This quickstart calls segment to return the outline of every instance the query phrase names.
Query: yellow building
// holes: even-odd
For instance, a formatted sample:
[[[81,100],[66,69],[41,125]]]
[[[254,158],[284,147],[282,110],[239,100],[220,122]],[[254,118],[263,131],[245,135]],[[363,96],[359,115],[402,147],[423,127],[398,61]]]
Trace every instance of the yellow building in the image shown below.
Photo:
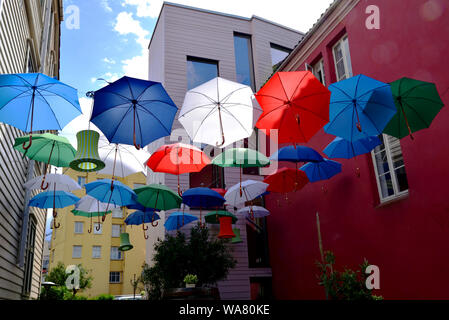
[[[146,246],[142,226],[126,226],[124,222],[127,215],[134,211],[126,209],[116,209],[107,216],[99,231],[97,231],[96,225],[101,218],[93,217],[92,233],[87,232],[90,228],[90,218],[75,216],[71,212],[75,206],[59,209],[56,220],[61,226],[53,231],[50,250],[50,270],[60,262],[67,266],[81,264],[87,270],[93,278],[92,287],[81,292],[82,295],[92,297],[102,294],[122,295],[133,294],[132,280],[140,275],[146,256]],[[68,169],[65,173],[81,185],[101,179],[110,178],[109,176],[92,173],[87,174]],[[143,173],[137,173],[119,180],[133,189],[146,184],[146,178]],[[125,252],[119,251],[121,232],[127,232],[130,236],[130,241],[134,248]],[[81,199],[85,194],[85,189],[72,192]],[[147,234],[153,233],[152,228],[150,224]]]

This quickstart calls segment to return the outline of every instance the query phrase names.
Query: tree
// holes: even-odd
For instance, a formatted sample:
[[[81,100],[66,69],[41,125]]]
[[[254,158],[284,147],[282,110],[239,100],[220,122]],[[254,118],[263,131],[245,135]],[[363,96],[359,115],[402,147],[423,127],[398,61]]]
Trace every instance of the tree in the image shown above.
[[[232,256],[231,250],[226,244],[225,240],[217,239],[209,239],[209,229],[197,226],[191,229],[190,239],[187,242],[186,237],[183,233],[179,232],[174,236],[168,236],[166,240],[156,242],[155,247],[154,266],[150,267],[145,264],[142,274],[142,282],[150,287],[148,294],[149,299],[160,299],[162,295],[162,290],[166,289],[179,287],[183,286],[184,277],[188,274],[195,274],[198,278],[198,285],[202,286],[215,285],[217,281],[222,280],[226,278],[230,269],[235,267],[236,262]]]
[[[56,267],[52,268],[46,278],[46,281],[55,283],[58,287],[66,287],[66,281],[70,274],[66,273],[66,266],[61,262],[59,262]],[[89,272],[79,263],[77,266],[79,270],[79,289],[72,289],[73,298],[79,290],[82,290],[87,288],[91,288],[93,279],[93,277],[89,275]]]

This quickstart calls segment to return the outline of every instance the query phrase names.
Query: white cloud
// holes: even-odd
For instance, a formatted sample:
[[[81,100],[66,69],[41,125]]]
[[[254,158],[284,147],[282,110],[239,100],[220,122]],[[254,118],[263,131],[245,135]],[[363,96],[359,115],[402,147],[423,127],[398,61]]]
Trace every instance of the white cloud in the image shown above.
[[[112,12],[113,11],[111,7],[110,8],[108,0],[101,0],[101,2],[100,3],[104,10],[108,12]]]
[[[138,17],[144,17],[157,18],[160,12],[163,2],[162,0],[125,0],[122,4],[122,6],[128,6],[126,5],[137,6],[137,13],[136,13]]]
[[[103,59],[104,62],[110,64],[116,64],[116,61],[112,59],[110,59],[106,57],[106,58]]]

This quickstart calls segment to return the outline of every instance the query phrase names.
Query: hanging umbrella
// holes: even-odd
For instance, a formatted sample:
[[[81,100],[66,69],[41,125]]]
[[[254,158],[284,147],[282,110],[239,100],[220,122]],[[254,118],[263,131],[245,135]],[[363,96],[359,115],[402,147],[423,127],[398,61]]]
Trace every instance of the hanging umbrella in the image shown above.
[[[226,200],[223,196],[222,196],[217,192],[207,188],[199,187],[201,188],[192,188],[186,191],[182,196],[183,203],[188,206],[192,208],[200,208],[200,225],[202,225],[202,209],[217,207],[222,206]]]
[[[266,208],[258,206],[249,206],[242,208],[237,211],[237,214],[241,214],[253,220],[256,218],[261,218],[270,215],[270,213]]]
[[[172,209],[179,208],[182,202],[182,198],[175,192],[169,188],[163,185],[157,184],[148,185],[134,189],[137,196],[137,201],[145,207],[149,208],[153,208],[159,210],[168,210]]]
[[[217,77],[187,92],[178,119],[185,129],[193,142],[208,144],[222,148],[252,135],[255,119],[258,115],[258,107],[253,95],[251,88],[245,85]]]
[[[165,223],[164,226],[167,231],[170,231],[177,230],[190,223],[199,219],[195,216],[187,213],[177,211],[170,214]]]
[[[275,173],[265,178],[262,182],[269,184],[266,191],[273,192],[282,193],[286,194],[293,191],[297,191],[303,188],[309,181],[309,180],[305,172],[297,169],[285,168],[285,167],[280,169]],[[286,198],[288,200],[287,195]]]
[[[50,191],[44,192],[38,194],[31,199],[28,204],[31,207],[37,207],[43,209],[48,209],[53,208],[53,216],[55,219],[57,215],[56,208],[64,208],[72,205],[79,201],[80,199],[74,195],[70,193],[63,191]],[[56,225],[56,221],[54,219],[54,228],[59,228],[60,224]]]
[[[394,103],[391,91],[390,85],[381,82],[363,75],[360,75],[331,84],[329,87],[332,93],[330,103],[329,116],[331,121],[325,127],[326,132],[343,138],[349,141],[354,141],[369,136],[375,136],[380,135],[397,110]]]
[[[209,213],[205,215],[205,219],[206,223],[213,224],[218,224],[220,223],[219,220],[220,217],[231,217],[232,219],[232,224],[234,224],[237,222],[238,218],[233,214],[227,211],[223,210],[216,210],[218,211],[209,212]]]
[[[46,181],[54,190],[70,192],[81,189],[81,186],[71,178],[69,176],[61,174],[50,174],[52,173],[46,175]],[[45,178],[45,176],[38,176],[28,181],[24,184],[24,188],[29,189],[41,189],[42,186],[42,182]]]
[[[380,139],[376,136],[373,136],[364,138],[351,142],[337,136],[323,151],[329,158],[338,158],[349,159],[357,156],[363,154],[371,152],[373,149],[382,143]]]
[[[226,203],[231,205],[235,207],[240,204],[253,200],[266,192],[268,184],[260,181],[247,180],[241,183],[242,195],[240,192],[240,184],[237,184],[229,188],[225,195]]]
[[[306,173],[308,178],[310,182],[314,182],[322,180],[326,180],[341,172],[341,164],[337,162],[332,160],[324,159],[325,160],[320,162],[314,163],[308,163],[299,168]]]
[[[36,161],[46,163],[49,168],[51,164],[56,167],[69,167],[70,163],[75,158],[76,151],[69,142],[68,139],[48,133],[42,134],[35,134],[32,138],[33,143],[27,149],[23,148],[23,143],[29,140],[29,136],[20,137],[16,138],[15,141],[14,148],[22,153],[29,158]],[[48,183],[44,185],[46,176],[46,172],[42,177],[41,188],[44,190],[48,189]]]
[[[243,148],[232,148],[225,151],[217,156],[212,160],[212,164],[222,167],[236,167],[240,168],[240,194],[242,191],[241,187],[242,181],[242,168],[255,167],[264,167],[270,165],[270,160],[265,156],[261,153],[255,150]]]
[[[131,78],[126,76],[118,80],[95,92],[94,93],[94,103],[91,120],[104,134],[111,143],[133,145],[139,149],[160,138],[170,135],[173,121],[178,109],[163,87],[161,83]]]
[[[90,228],[88,231],[90,234],[92,231],[92,217],[102,217],[112,212],[108,211],[108,204],[101,202],[94,198],[88,195],[87,195],[82,198],[75,204],[75,208],[71,212],[76,216],[81,216],[90,218]],[[97,231],[101,230],[100,229],[100,219],[98,223]]]
[[[158,215],[154,209],[151,210],[140,211],[136,211],[129,215],[125,220],[125,224],[128,225],[142,225],[143,230],[145,239],[148,239],[148,236],[147,236],[145,231],[147,231],[149,227],[145,227],[145,223],[151,223],[154,228],[158,225],[158,222],[154,223],[155,221],[160,220],[160,216]]]
[[[263,112],[257,122],[256,126],[260,129],[265,129],[267,134],[270,135],[270,129],[276,129],[278,132],[278,143],[297,143],[306,142],[322,128],[326,124],[329,122],[329,107],[330,91],[309,71],[297,71],[293,72],[277,72],[256,94],[256,98],[262,108]]]
[[[318,162],[323,160],[323,157],[316,151],[309,147],[296,145],[294,146],[287,146],[280,149],[271,156],[269,160],[281,161],[285,161],[297,163],[300,162]]]
[[[178,179],[178,194],[181,195],[179,176],[181,174],[195,172],[199,172],[206,166],[210,164],[210,160],[204,152],[194,146],[178,143],[174,144],[164,145],[154,152],[145,164],[154,172],[160,172],[177,175]]]
[[[391,83],[391,89],[397,110],[397,112],[385,128],[383,132],[400,139],[408,135],[413,139],[412,133],[428,127],[444,105],[437,91],[435,84],[408,78],[402,78]]]
[[[25,132],[30,132],[44,130],[61,130],[71,121],[82,113],[78,98],[77,90],[55,79],[40,73],[30,73],[28,74],[6,74],[0,75],[0,121],[13,126]],[[25,151],[30,148],[32,144],[32,133],[22,143],[22,147]]]
[[[220,195],[224,197],[225,193],[226,195],[227,190],[222,188],[211,188],[211,190],[212,190],[220,194]]]

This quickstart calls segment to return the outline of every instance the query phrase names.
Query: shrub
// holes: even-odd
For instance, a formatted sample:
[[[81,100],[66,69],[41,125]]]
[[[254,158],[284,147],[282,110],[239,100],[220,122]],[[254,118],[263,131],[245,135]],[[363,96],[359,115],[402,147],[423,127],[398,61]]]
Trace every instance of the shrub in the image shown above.
[[[187,284],[196,284],[198,281],[198,277],[196,275],[188,274],[184,277],[184,280],[183,281]]]
[[[108,294],[101,294],[97,296],[92,299],[93,300],[114,300],[114,295]]]

